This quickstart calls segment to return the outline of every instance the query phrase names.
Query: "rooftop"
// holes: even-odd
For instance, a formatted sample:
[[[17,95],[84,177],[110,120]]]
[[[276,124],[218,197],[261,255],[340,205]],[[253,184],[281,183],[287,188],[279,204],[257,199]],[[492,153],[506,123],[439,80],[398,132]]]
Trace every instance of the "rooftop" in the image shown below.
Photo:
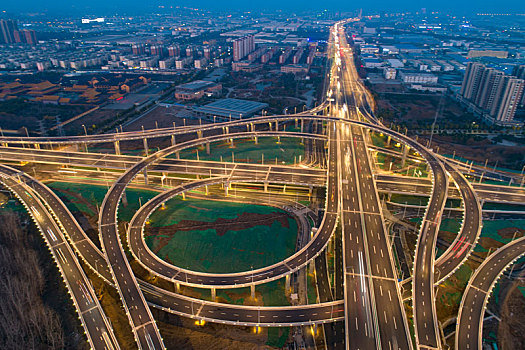
[[[237,119],[250,116],[268,106],[268,104],[253,101],[236,99],[228,98],[230,99],[222,99],[203,106],[197,107],[195,109],[196,112],[206,114],[219,116],[224,117],[230,117]]]
[[[199,91],[207,88],[216,85],[216,83],[211,81],[198,80],[187,83],[176,86],[177,90],[195,91]]]

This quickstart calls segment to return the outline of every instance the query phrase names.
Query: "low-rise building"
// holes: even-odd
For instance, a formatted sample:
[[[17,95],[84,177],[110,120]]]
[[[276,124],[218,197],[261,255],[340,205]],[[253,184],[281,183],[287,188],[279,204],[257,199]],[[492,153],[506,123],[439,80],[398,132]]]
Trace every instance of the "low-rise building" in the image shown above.
[[[284,73],[303,74],[307,74],[309,69],[307,65],[299,64],[292,64],[288,65],[285,65],[281,67],[281,72]]]
[[[388,80],[392,80],[396,78],[396,74],[397,72],[395,68],[384,68],[383,71],[384,78]]]
[[[199,99],[205,95],[215,95],[219,94],[222,90],[222,85],[211,81],[199,80],[183,84],[177,86],[175,90],[175,98],[181,100],[192,100]]]
[[[438,77],[432,74],[407,72],[401,71],[400,73],[400,77],[404,84],[405,83],[437,83],[438,79]]]

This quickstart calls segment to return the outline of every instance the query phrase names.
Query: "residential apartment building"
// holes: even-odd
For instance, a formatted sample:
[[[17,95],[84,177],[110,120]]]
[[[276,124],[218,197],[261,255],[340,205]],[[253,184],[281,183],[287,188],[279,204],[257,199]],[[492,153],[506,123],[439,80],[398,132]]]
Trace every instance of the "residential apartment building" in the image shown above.
[[[498,124],[506,124],[512,122],[517,108],[522,103],[523,97],[523,92],[525,85],[525,81],[515,76],[509,76],[493,68],[488,68],[479,63],[470,62],[467,67],[460,92],[462,97],[478,109],[481,114],[485,116],[490,120]],[[516,71],[519,71],[519,67]]]

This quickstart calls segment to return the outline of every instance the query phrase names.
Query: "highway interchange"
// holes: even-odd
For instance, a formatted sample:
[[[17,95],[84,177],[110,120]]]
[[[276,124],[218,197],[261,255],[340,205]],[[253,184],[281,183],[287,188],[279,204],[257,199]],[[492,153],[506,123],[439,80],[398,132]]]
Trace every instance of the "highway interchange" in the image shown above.
[[[99,212],[98,229],[102,251],[93,243],[64,204],[45,184],[12,167],[0,166],[1,181],[25,206],[42,233],[68,288],[91,346],[97,349],[119,349],[114,333],[80,264],[79,258],[118,292],[139,349],[164,349],[164,344],[150,307],[199,320],[236,325],[265,326],[299,326],[323,323],[327,343],[348,349],[442,349],[443,345],[436,313],[435,295],[436,285],[450,276],[469,257],[481,233],[482,215],[481,200],[514,203],[524,203],[525,193],[520,189],[471,183],[463,173],[467,167],[445,159],[407,136],[389,129],[378,122],[371,112],[372,98],[358,79],[343,21],[331,29],[328,52],[331,59],[326,101],[314,110],[293,115],[256,117],[251,119],[189,127],[146,130],[135,132],[50,138],[1,138],[0,159],[6,162],[19,161],[117,170]],[[312,239],[301,249],[283,261],[260,269],[231,274],[209,274],[183,269],[160,260],[144,245],[143,230],[145,223],[154,210],[174,196],[204,186],[222,184],[228,190],[230,182],[272,184],[277,183],[326,188],[324,216]],[[172,283],[203,288],[225,288],[250,287],[287,276],[315,262],[320,303],[285,307],[261,307],[224,304],[191,298],[142,281],[135,276],[124,250],[119,233],[118,208],[126,189],[140,178],[145,184],[166,174],[194,174],[204,178],[181,183],[161,193],[141,207],[128,226],[126,237],[133,256],[151,273]],[[219,141],[250,138],[256,141],[263,137],[291,137],[324,141],[327,149],[326,169],[292,166],[201,161],[174,159],[182,150]],[[461,349],[479,348],[481,344],[481,328],[485,305],[496,280],[504,270],[524,252],[523,240],[519,239],[495,251],[476,271],[470,280],[463,298],[456,329],[456,348]],[[415,193],[429,197],[418,235],[412,276],[402,281],[398,275],[379,196],[380,192]],[[369,130],[382,133],[414,150],[428,166],[431,180],[376,174],[370,151]],[[438,232],[446,200],[452,195],[462,199],[463,218],[460,232],[447,250],[436,260],[435,255]],[[142,157],[120,156],[120,141],[165,138],[170,140],[172,145]],[[334,241],[338,225],[341,229],[338,263],[342,271],[335,271],[337,287],[326,281],[326,247]],[[51,146],[82,145],[112,142],[116,155],[55,150]],[[407,291],[412,301],[414,328],[410,330],[404,301]],[[308,123],[323,123],[327,134],[308,132],[303,126]],[[300,123],[300,131],[286,131],[286,123]],[[177,143],[175,138],[184,134],[189,140]]]

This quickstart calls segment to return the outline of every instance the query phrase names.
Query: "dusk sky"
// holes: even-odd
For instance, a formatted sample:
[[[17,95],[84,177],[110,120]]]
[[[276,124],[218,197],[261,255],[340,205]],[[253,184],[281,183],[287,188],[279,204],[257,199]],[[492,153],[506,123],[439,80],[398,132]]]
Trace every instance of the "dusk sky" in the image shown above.
[[[297,0],[287,1],[272,0],[258,1],[234,0],[220,1],[212,0],[180,1],[158,1],[124,0],[113,1],[95,0],[88,1],[72,0],[52,0],[48,1],[34,0],[24,1],[5,1],[0,6],[0,10],[11,12],[40,12],[44,11],[53,12],[58,11],[62,12],[70,10],[90,12],[119,10],[125,12],[135,12],[140,9],[144,10],[154,9],[157,5],[174,6],[182,6],[223,10],[257,10],[264,9],[269,10],[280,9],[288,11],[297,11],[326,9],[344,11],[350,11],[361,7],[365,10],[378,11],[384,10],[389,11],[397,10],[402,11],[413,11],[425,7],[428,11],[437,10],[442,11],[470,13],[475,12],[495,12],[502,13],[506,12],[519,13],[525,13],[525,1],[519,0],[502,0],[498,1],[488,0],[467,0],[461,1],[449,0],[433,1],[413,0],[400,0],[396,1],[384,0],[376,0],[372,2],[362,2],[342,0],[326,0],[322,1],[306,0],[301,1]]]

